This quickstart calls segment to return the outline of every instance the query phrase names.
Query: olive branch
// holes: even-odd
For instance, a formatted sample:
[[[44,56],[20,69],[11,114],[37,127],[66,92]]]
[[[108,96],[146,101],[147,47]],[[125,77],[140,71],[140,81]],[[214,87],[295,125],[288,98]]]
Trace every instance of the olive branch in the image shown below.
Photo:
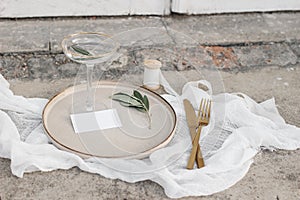
[[[147,114],[149,125],[149,129],[151,129],[151,117],[149,109],[149,101],[147,96],[146,95],[142,96],[142,94],[136,90],[134,90],[132,95],[120,92],[115,94],[111,97],[113,101],[114,100],[120,102],[120,103],[122,106],[134,108],[138,110]]]

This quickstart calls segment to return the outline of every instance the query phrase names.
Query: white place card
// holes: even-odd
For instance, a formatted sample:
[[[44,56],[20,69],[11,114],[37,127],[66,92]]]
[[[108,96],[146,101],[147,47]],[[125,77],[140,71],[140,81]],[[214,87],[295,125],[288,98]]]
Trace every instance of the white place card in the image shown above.
[[[118,114],[116,110],[117,109],[107,109],[109,110],[104,110],[100,111],[83,113],[73,114],[70,115],[72,123],[75,133],[80,133],[94,131],[107,129],[121,127],[122,125]]]

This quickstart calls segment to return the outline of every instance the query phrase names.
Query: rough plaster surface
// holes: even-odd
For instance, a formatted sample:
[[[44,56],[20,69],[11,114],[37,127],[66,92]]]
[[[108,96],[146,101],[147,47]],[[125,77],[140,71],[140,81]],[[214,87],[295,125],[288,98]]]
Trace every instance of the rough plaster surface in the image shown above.
[[[112,0],[108,1],[104,0],[92,0],[88,1],[70,0],[63,0],[65,1],[55,0],[50,1],[42,0],[25,0],[21,1],[15,0],[0,0],[0,18],[44,17],[73,16],[100,16],[133,15],[169,15],[170,13],[193,14],[227,13],[238,12],[272,11],[295,10],[300,10],[300,3],[296,0],[287,0],[283,1],[279,0],[264,0],[263,2],[259,0],[245,0],[241,1],[237,0],[212,0],[208,1],[204,0],[172,0],[153,0],[149,1],[145,0]]]
[[[300,5],[299,1],[295,0],[288,0],[284,1],[276,0],[266,0],[262,1],[258,0],[245,0],[241,1],[237,0],[212,0],[208,1],[204,0],[188,0],[190,1],[182,0],[172,0],[172,11],[177,13],[192,14],[201,14],[218,13],[243,12],[264,11],[268,11],[291,10],[300,10]]]
[[[285,13],[262,14],[260,13],[244,14],[236,14],[192,16],[156,17],[121,17],[113,18],[109,17],[105,18],[56,18],[38,19],[16,20],[0,19],[0,53],[19,52],[49,52],[54,53],[61,52],[60,44],[63,37],[69,34],[82,31],[96,31],[114,35],[120,34],[133,29],[149,27],[163,28],[167,30],[174,30],[186,35],[203,45],[221,45],[232,46],[267,43],[269,44],[282,42],[293,43],[300,40],[300,12],[289,12]],[[171,39],[175,36],[170,35]]]
[[[168,15],[170,12],[170,0],[153,0],[149,1],[145,0],[96,0],[85,1],[75,0],[63,0],[65,1],[57,0],[48,1],[44,0],[25,0],[21,1],[15,0],[0,0],[0,18],[9,18],[36,17],[46,17],[51,16],[55,17],[62,16],[100,16],[131,15]]]
[[[161,187],[155,183],[148,181],[144,181],[132,184],[117,180],[110,180],[97,175],[86,173],[81,171],[76,168],[69,170],[59,170],[51,172],[39,172],[27,174],[22,179],[14,177],[11,173],[9,166],[10,161],[6,159],[0,159],[1,164],[0,183],[0,196],[4,199],[80,199],[84,198],[89,199],[167,199]],[[277,151],[275,152],[263,151],[256,156],[254,163],[245,177],[235,185],[225,191],[206,197],[197,198],[195,197],[189,197],[184,199],[200,199],[215,200],[224,199],[233,200],[242,199],[246,200],[261,199],[269,199],[298,200],[300,197],[300,166],[299,162],[300,156],[300,150],[294,151]],[[299,105],[300,99],[300,83],[298,79],[300,75],[300,66],[298,66],[291,72],[287,68],[271,67],[256,69],[245,72],[234,73],[226,72],[220,72],[224,82],[226,92],[244,92],[259,102],[274,97],[278,106],[280,112],[287,122],[295,125],[300,126],[300,121],[299,117],[300,109]],[[17,94],[29,97],[44,97],[48,98],[65,88],[73,84],[73,79],[61,79],[49,81],[40,81],[36,80],[28,81],[10,80],[12,90]],[[183,86],[174,78],[178,76],[171,71],[165,74],[167,78],[178,91]],[[182,76],[189,78],[189,80],[196,80],[195,72],[191,71],[181,71]],[[127,81],[140,81],[140,75],[131,75]],[[289,83],[288,87],[285,82]]]
[[[300,17],[299,13],[288,13],[220,15],[165,18],[154,17],[81,19],[55,19],[39,20],[35,19],[19,20],[0,20],[0,72],[10,81],[12,90],[17,94],[29,97],[38,97],[49,98],[66,88],[74,84],[74,79],[79,66],[65,58],[58,45],[62,37],[67,33],[83,29],[95,31],[107,30],[111,33],[142,26],[146,27],[151,25],[164,28],[171,28],[189,35],[202,43],[197,49],[186,49],[187,55],[199,57],[201,61],[197,66],[210,75],[211,81],[218,81],[224,83],[224,87],[218,88],[218,92],[243,92],[259,102],[274,97],[279,111],[287,122],[300,127],[300,80],[300,67],[299,60],[300,52],[299,29]],[[58,170],[50,172],[38,172],[27,174],[21,179],[12,175],[10,169],[10,160],[0,158],[0,199],[96,199],[167,199],[162,188],[158,185],[150,181],[144,181],[132,184],[117,180],[111,180],[98,175],[83,172],[76,168],[68,170]],[[252,199],[281,200],[300,200],[300,150],[290,151],[279,150],[275,152],[262,151],[255,157],[254,162],[246,176],[234,186],[222,192],[206,197],[187,197],[186,199],[225,200]],[[106,72],[105,79],[115,79],[119,78],[136,83],[141,83],[142,77],[141,71],[132,64],[143,59],[143,55],[150,53],[156,59],[162,59],[165,63],[163,70],[166,77],[172,86],[179,92],[185,81],[177,77],[183,77],[189,80],[195,80],[200,79],[193,67],[183,63],[178,68],[179,60],[167,60],[165,52],[157,50],[148,52],[144,50],[123,55],[128,57],[128,62],[119,62]]]

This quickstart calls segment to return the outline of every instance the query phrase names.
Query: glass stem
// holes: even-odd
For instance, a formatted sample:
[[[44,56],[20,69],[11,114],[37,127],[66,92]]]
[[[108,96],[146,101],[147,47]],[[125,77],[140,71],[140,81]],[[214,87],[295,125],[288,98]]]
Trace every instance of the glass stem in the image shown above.
[[[93,111],[94,109],[94,103],[93,98],[92,85],[93,77],[92,77],[94,65],[92,64],[88,64],[86,65],[87,67],[87,93],[86,106],[86,110],[89,111]]]

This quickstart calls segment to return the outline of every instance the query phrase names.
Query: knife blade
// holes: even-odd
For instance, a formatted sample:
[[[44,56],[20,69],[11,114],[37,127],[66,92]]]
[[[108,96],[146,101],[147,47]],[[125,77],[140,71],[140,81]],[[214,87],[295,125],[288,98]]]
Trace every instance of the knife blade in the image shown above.
[[[197,119],[194,109],[192,105],[188,99],[185,99],[183,100],[185,112],[186,113],[186,117],[190,133],[190,134],[192,141],[193,141],[196,135],[196,129],[198,125],[197,120]]]
[[[195,113],[194,109],[192,105],[188,99],[184,99],[183,101],[186,115],[186,117],[189,129],[192,142],[193,143],[194,143],[196,135],[196,130],[198,126],[198,119]],[[196,161],[198,169],[199,168],[203,166],[202,155],[199,144],[197,146]]]

